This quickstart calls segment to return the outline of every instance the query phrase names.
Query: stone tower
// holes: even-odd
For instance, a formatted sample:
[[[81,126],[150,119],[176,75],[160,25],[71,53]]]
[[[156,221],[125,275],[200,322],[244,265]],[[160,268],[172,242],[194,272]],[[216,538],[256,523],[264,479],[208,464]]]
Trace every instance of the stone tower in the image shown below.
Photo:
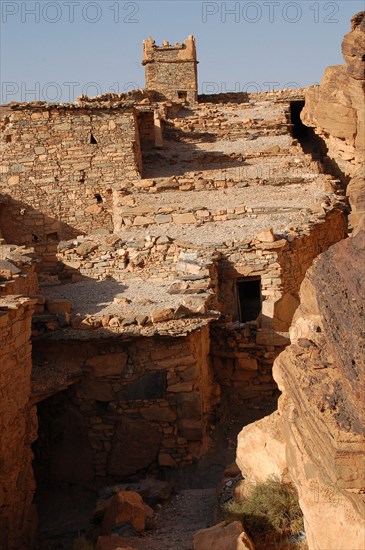
[[[190,35],[183,44],[170,45],[168,41],[164,41],[162,46],[156,46],[154,40],[150,37],[143,42],[143,59],[142,63],[145,67],[146,89],[155,90],[172,100],[180,99],[193,103],[197,101],[197,63],[195,41],[194,37]]]

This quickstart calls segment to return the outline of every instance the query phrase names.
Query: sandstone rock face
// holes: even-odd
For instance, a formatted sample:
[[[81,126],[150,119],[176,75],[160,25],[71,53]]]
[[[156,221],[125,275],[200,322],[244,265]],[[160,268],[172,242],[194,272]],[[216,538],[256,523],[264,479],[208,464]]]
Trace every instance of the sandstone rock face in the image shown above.
[[[254,546],[252,542],[244,531],[241,522],[235,521],[227,525],[226,522],[222,522],[210,528],[198,531],[194,536],[194,550],[208,550],[254,550]]]
[[[365,232],[360,232],[357,236],[333,246],[315,261],[301,287],[301,304],[294,317],[291,332],[291,344],[277,359],[274,366],[274,376],[283,394],[280,400],[278,425],[285,441],[287,466],[292,479],[297,486],[310,550],[337,550],[341,548],[364,549],[364,490],[365,482],[364,471],[365,449],[363,403],[365,387],[365,376],[363,319],[365,302],[364,295],[363,261],[365,250]]]
[[[360,231],[365,229],[365,166],[362,166],[354,175],[347,187],[347,193],[351,208],[351,213],[349,217],[350,224],[353,228],[353,235],[356,235]]]
[[[305,106],[301,114],[304,124],[315,128],[315,132],[323,138],[328,149],[327,155],[334,161],[345,176],[353,176],[355,172],[364,161],[365,153],[365,112],[364,108],[365,88],[365,63],[364,59],[365,47],[365,12],[361,12],[352,18],[352,31],[345,36],[342,46],[342,50],[346,64],[326,68],[320,87],[312,87],[307,91]]]
[[[245,479],[251,482],[263,482],[269,477],[274,475],[284,480],[288,473],[285,454],[285,441],[282,433],[278,425],[278,419],[279,415],[277,411],[273,414],[245,427],[238,436],[237,453],[236,461]]]

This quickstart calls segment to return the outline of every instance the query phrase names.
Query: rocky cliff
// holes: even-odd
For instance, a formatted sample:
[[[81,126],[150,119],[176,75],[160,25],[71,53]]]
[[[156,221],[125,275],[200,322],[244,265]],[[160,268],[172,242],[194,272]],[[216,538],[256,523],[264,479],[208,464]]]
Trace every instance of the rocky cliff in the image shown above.
[[[363,275],[365,244],[365,190],[364,169],[365,147],[364,93],[365,89],[365,11],[352,17],[352,31],[344,37],[342,48],[346,64],[326,69],[321,86],[309,89],[301,116],[304,123],[312,127],[321,139],[329,162],[336,167],[346,185],[351,208],[350,221],[353,237],[335,245],[316,259],[307,273],[300,290],[300,305],[294,316],[290,331],[291,345],[275,360],[274,377],[282,393],[277,412],[243,429],[238,438],[237,463],[248,481],[262,481],[273,474],[284,480],[291,478],[297,488],[301,507],[304,515],[309,550],[365,549],[364,517],[365,507],[365,416],[363,409],[365,390],[365,336],[364,327],[365,283]]]
[[[318,258],[307,273],[300,292],[301,304],[294,317],[291,329],[291,344],[277,359],[274,366],[274,376],[282,393],[279,403],[279,412],[243,430],[239,437],[238,462],[245,476],[261,481],[263,471],[285,477],[288,471],[298,490],[300,504],[304,514],[309,550],[365,549],[364,525],[365,459],[365,417],[363,411],[363,400],[365,392],[364,328],[365,284],[363,276],[363,260],[365,249],[365,231],[355,237],[336,244]],[[265,464],[257,460],[258,446]],[[285,463],[282,459],[282,440],[285,444]],[[253,465],[251,458],[256,458],[257,469]],[[265,437],[269,427],[270,437]]]
[[[310,550],[349,548],[356,549],[365,548],[364,526],[365,452],[363,401],[365,389],[364,334],[364,297],[363,260],[365,249],[365,233],[361,232],[358,236],[335,245],[318,259],[309,271],[301,289],[301,305],[297,311],[292,328],[292,344],[278,359],[274,368],[274,375],[282,392],[279,409],[281,430],[286,444],[286,458],[290,474],[298,489],[301,507],[304,514]]]
[[[327,150],[326,153],[331,163],[336,166],[338,172],[346,182],[353,178],[348,187],[347,192],[352,210],[352,216],[349,221],[357,233],[360,228],[364,229],[365,225],[364,217],[365,203],[364,161],[365,157],[365,111],[364,107],[365,95],[365,10],[355,15],[351,21],[351,31],[344,38],[342,45],[342,51],[345,61],[344,65],[331,66],[326,69],[320,86],[315,86],[308,89],[305,99],[305,105],[301,116],[304,123],[308,126],[314,127],[315,131],[322,139]]]

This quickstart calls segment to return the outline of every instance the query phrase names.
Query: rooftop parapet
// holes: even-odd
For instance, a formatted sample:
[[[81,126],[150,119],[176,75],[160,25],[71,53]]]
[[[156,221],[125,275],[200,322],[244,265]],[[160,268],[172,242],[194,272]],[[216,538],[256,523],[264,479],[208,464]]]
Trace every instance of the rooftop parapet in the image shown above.
[[[189,37],[181,44],[177,42],[173,45],[166,40],[159,46],[157,45],[151,36],[143,42],[143,59],[142,64],[145,65],[163,59],[164,62],[169,62],[166,58],[166,53],[171,58],[170,62],[197,62],[195,39],[193,35],[189,35]]]

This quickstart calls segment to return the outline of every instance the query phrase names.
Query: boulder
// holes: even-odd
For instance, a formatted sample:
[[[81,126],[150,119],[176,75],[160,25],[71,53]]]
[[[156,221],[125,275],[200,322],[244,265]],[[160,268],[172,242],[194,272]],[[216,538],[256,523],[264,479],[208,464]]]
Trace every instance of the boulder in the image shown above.
[[[273,232],[273,230],[270,226],[270,228],[266,228],[262,230],[256,235],[256,239],[261,242],[275,242],[276,238]]]
[[[156,323],[169,321],[169,320],[173,319],[174,315],[174,310],[170,308],[166,308],[164,309],[154,310],[151,315],[151,317],[152,323]]]
[[[84,241],[75,249],[77,254],[82,257],[85,257],[92,252],[98,248],[98,244],[92,241]]]
[[[301,117],[305,125],[313,127],[315,132],[320,135],[327,148],[327,156],[339,167],[339,175],[351,177],[364,161],[365,155],[365,113],[364,109],[365,81],[365,63],[364,59],[365,43],[365,12],[360,12],[353,17],[351,23],[352,31],[345,36],[342,46],[342,50],[346,64],[327,67],[319,87],[309,87],[306,93],[305,104]]]
[[[210,528],[201,530],[194,534],[193,545],[194,550],[254,550],[254,545],[244,530],[241,522],[237,521],[230,523],[222,522]]]
[[[348,72],[351,77],[358,80],[365,80],[365,60],[364,56],[365,48],[365,11],[356,14],[352,19],[351,22],[352,31],[345,36],[342,45],[342,52],[347,65]]]
[[[120,491],[133,491],[138,493],[149,506],[154,506],[157,504],[169,499],[173,490],[173,486],[171,483],[150,477],[137,482],[123,483],[102,488],[98,492],[99,497],[105,500],[98,500],[94,514],[94,517],[102,518],[107,506],[108,499]]]
[[[158,453],[161,441],[161,435],[158,429],[149,423],[142,420],[135,420],[122,418],[115,431],[112,443],[112,449],[108,458],[107,471],[109,475],[122,476],[127,476],[149,467],[157,458]],[[125,452],[128,448],[128,453]]]
[[[108,506],[105,511],[102,523],[102,528],[104,533],[107,534],[120,525],[126,522],[130,523],[136,531],[140,532],[144,531],[146,524],[146,519],[153,516],[153,510],[143,502],[142,498],[138,493],[131,491],[120,491],[111,498]]]
[[[264,482],[271,476],[275,475],[281,479],[285,479],[288,474],[285,452],[285,441],[277,423],[278,413],[276,410],[273,414],[243,428],[238,437],[236,461],[245,479],[251,482]]]

